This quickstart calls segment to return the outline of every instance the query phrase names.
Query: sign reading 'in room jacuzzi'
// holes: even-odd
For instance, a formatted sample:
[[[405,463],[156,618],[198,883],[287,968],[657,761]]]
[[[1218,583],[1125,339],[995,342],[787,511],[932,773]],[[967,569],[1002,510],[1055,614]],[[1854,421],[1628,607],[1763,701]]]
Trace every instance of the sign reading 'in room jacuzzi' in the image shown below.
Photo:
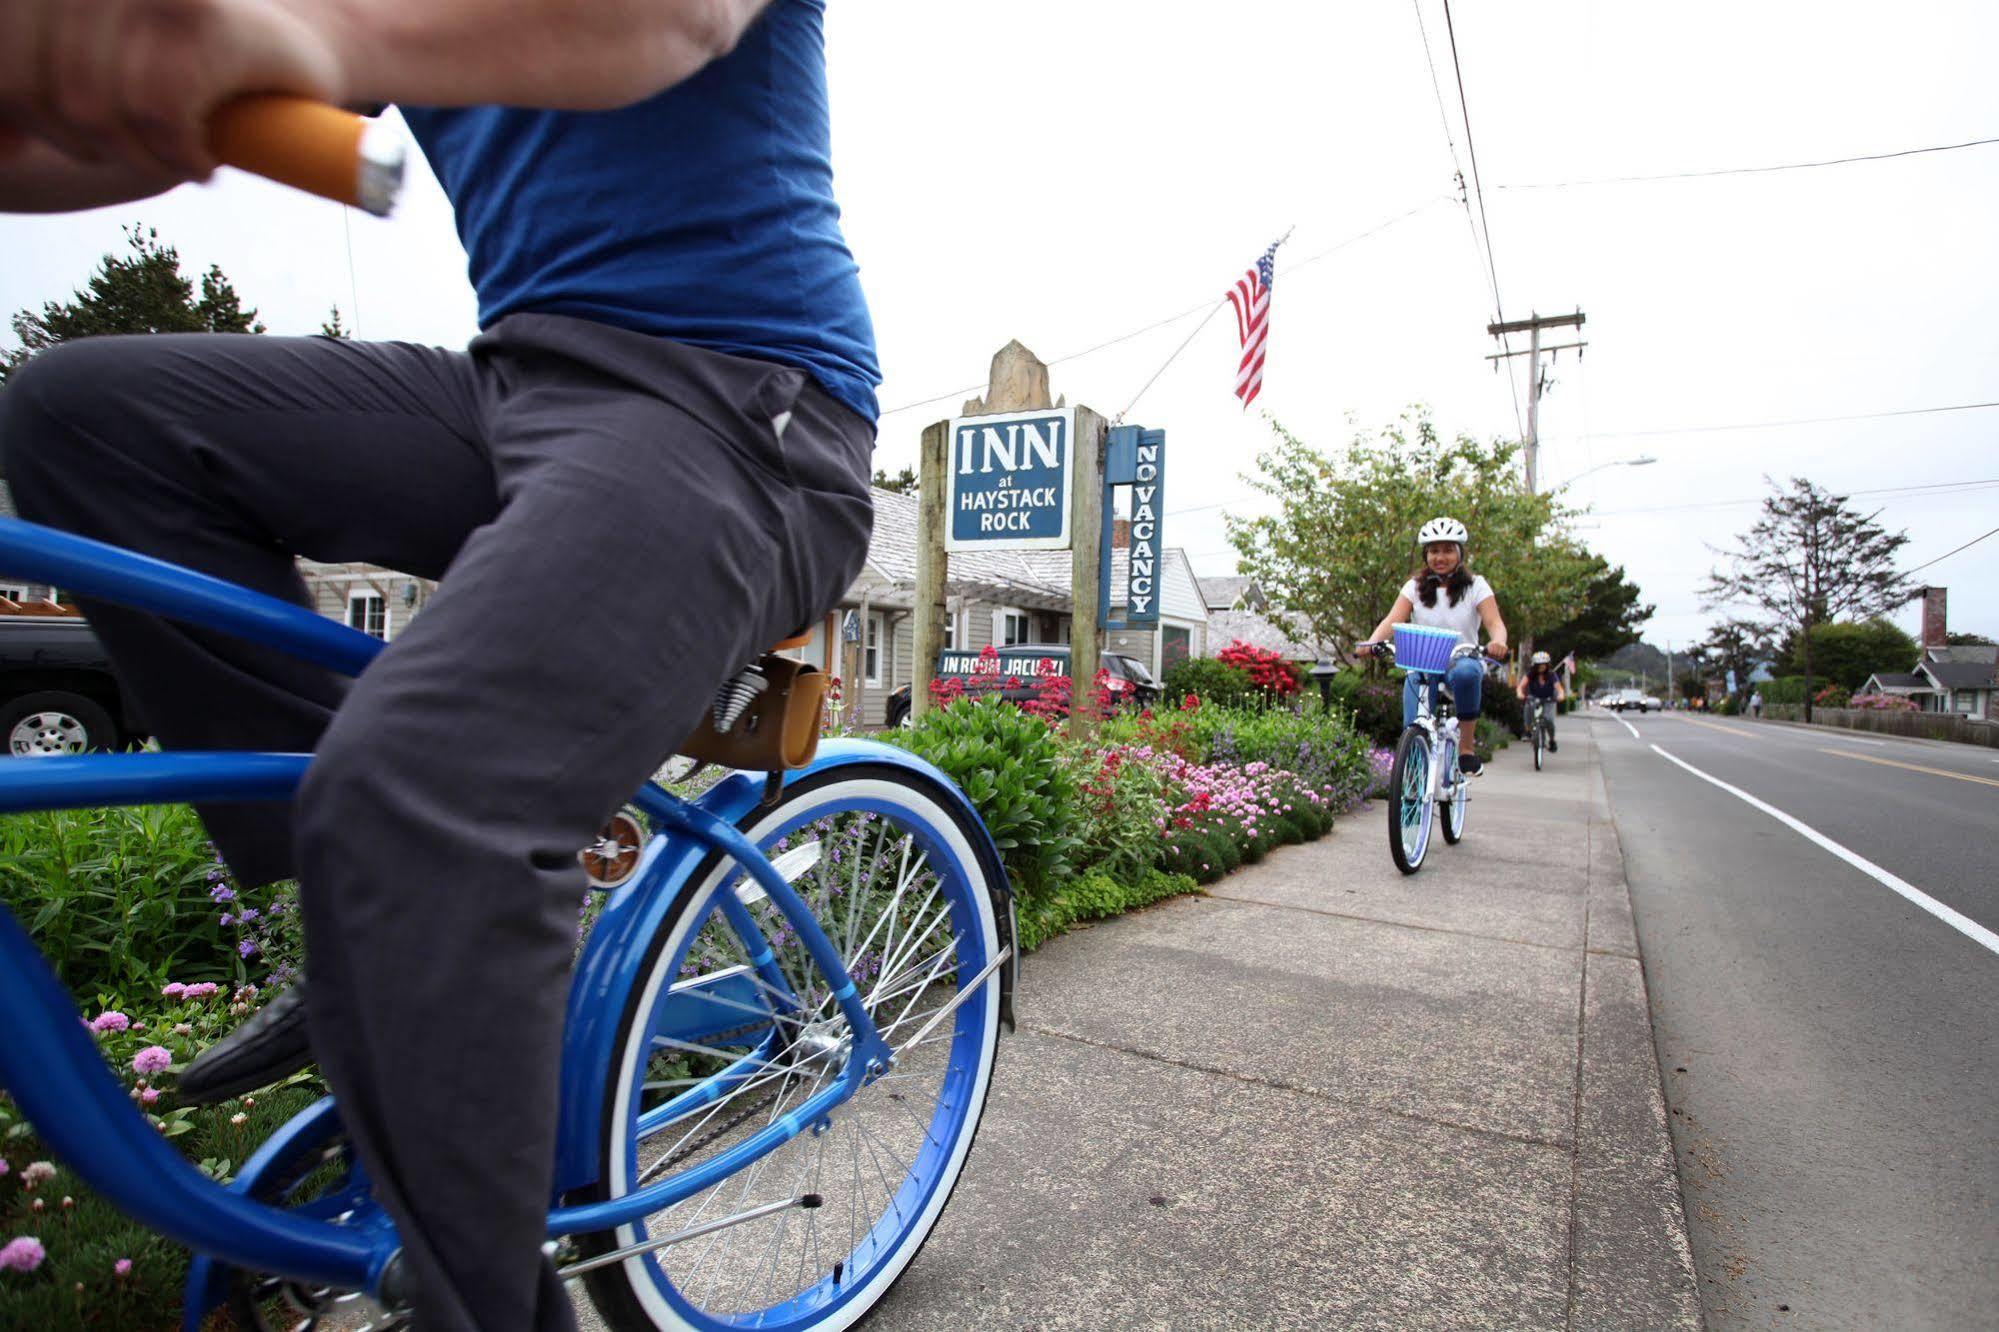
[[[1074,467],[1074,410],[1060,409],[963,418],[951,422],[946,548],[953,551],[979,549],[1067,549],[1070,545],[1070,490]]]

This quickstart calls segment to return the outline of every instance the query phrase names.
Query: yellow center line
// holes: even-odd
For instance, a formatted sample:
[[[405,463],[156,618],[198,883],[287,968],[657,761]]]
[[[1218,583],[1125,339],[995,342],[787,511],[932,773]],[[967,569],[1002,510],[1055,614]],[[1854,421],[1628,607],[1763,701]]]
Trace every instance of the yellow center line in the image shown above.
[[[1999,780],[1914,764],[1848,751],[1821,747],[1819,752],[1892,767],[1996,787],[1999,787]]]
[[[1668,713],[1676,720],[1741,737],[1759,739],[1766,738],[1759,733],[1748,731],[1706,720],[1694,718],[1681,713]]]

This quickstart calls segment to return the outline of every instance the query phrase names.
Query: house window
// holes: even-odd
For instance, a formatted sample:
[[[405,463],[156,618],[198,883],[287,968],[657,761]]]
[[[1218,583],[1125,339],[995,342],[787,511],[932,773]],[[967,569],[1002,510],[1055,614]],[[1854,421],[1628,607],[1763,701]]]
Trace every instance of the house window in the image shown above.
[[[1065,617],[1060,622],[1059,641],[1063,646],[1072,645],[1072,619]]]
[[[1187,660],[1191,653],[1191,629],[1184,627],[1167,625],[1161,629],[1162,652],[1161,663],[1163,668],[1169,668],[1177,663]]]
[[[387,601],[380,593],[356,590],[349,593],[346,624],[350,627],[361,631],[379,639],[387,639]]]
[[[1008,608],[1003,608],[995,612],[995,638],[999,645],[1008,647],[1031,642],[1030,618],[1025,612]]]
[[[881,672],[881,642],[884,631],[884,618],[882,614],[871,612],[868,616],[865,635],[863,672],[867,685],[878,686],[882,683]]]
[[[0,595],[18,603],[29,601],[28,588],[22,585],[0,585]]]
[[[954,650],[958,647],[959,637],[959,624],[962,612],[948,613],[945,618],[943,646],[945,650]]]

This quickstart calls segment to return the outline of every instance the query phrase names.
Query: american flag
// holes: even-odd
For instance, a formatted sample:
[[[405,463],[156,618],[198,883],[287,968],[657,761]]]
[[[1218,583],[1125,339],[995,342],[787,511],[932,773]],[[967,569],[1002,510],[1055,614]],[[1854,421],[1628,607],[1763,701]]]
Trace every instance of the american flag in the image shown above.
[[[1245,410],[1260,392],[1266,354],[1271,294],[1274,278],[1274,258],[1278,243],[1274,243],[1229,291],[1228,298],[1236,314],[1242,351],[1236,378],[1235,394],[1241,399]]]

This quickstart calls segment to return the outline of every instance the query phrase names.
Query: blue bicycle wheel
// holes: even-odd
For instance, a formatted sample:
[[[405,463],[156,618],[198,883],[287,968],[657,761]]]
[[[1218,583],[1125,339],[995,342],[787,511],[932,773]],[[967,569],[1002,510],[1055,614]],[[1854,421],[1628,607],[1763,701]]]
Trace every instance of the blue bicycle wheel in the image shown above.
[[[800,780],[771,808],[749,814],[741,826],[814,910],[895,1056],[893,1068],[834,1110],[822,1132],[808,1128],[772,1153],[693,1196],[582,1246],[599,1254],[686,1236],[587,1273],[592,1300],[614,1328],[703,1332],[750,1327],[798,1332],[847,1328],[864,1316],[904,1272],[934,1227],[965,1165],[982,1113],[998,1044],[999,973],[981,977],[1000,947],[1000,873],[962,811],[929,782],[900,769],[856,764]],[[841,1073],[847,1027],[822,976],[779,913],[733,861],[712,856],[692,875],[655,939],[617,1041],[598,1198],[614,1198],[708,1162],[797,1107]],[[760,966],[724,912],[725,893],[745,906],[774,957]],[[689,1033],[689,996],[710,995],[707,1025]]]
[[[1431,759],[1428,738],[1418,727],[1406,728],[1398,744],[1390,778],[1387,807],[1391,853],[1397,867],[1403,874],[1413,874],[1420,868],[1426,855],[1432,818],[1432,802],[1429,794]]]

